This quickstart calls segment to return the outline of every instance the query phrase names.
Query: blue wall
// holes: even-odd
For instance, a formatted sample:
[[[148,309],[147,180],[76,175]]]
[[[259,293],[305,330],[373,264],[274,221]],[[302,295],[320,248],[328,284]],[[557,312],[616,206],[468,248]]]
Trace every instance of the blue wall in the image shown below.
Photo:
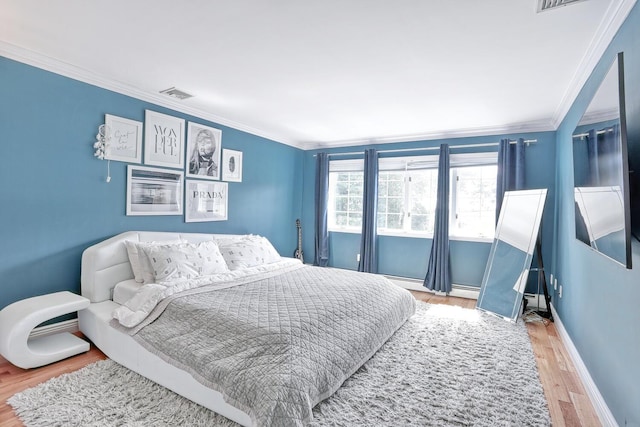
[[[301,180],[303,157],[301,150],[148,103],[0,57],[0,146],[2,150],[0,173],[0,308],[22,298],[63,290],[79,292],[80,262],[82,251],[91,244],[127,230],[156,230],[194,232],[255,233],[267,236],[282,254],[292,253],[296,244],[295,218],[299,217],[302,188]],[[107,163],[93,157],[93,146],[98,125],[104,122],[104,113],[143,121],[145,108],[222,129],[222,147],[243,151],[243,183],[229,183],[229,221],[186,224],[182,216],[155,216],[129,217],[125,215],[126,163],[111,162],[111,183],[105,183]]]
[[[640,51],[640,6],[636,5],[608,48],[567,114],[557,132],[556,150],[557,154],[557,210],[556,214],[557,242],[553,271],[563,289],[562,299],[557,292],[553,296],[553,303],[563,323],[606,403],[620,425],[640,425],[640,339],[638,329],[640,322],[640,311],[637,306],[640,296],[640,249],[637,244],[633,249],[633,269],[629,270],[592,250],[587,246],[575,239],[575,223],[574,219],[572,133],[618,52],[624,51],[628,138],[629,146],[640,147]]]
[[[539,133],[515,134],[402,143],[394,143],[371,146],[345,147],[326,151],[330,153],[345,153],[362,152],[369,147],[373,147],[381,151],[388,150],[437,147],[442,143],[448,143],[452,146],[496,142],[503,138],[515,138],[536,139],[536,143],[529,145],[526,149],[526,188],[548,188],[548,193],[543,220],[543,260],[546,265],[552,261],[553,203],[554,197],[555,132],[541,132]],[[424,279],[431,246],[431,239],[388,236],[378,236],[378,273],[420,279]],[[491,243],[454,240],[451,244],[452,281],[456,284],[480,287],[489,255]],[[304,155],[303,225],[303,239],[304,251],[310,261],[314,258],[314,206],[315,154],[319,151],[307,151]],[[357,269],[356,257],[360,250],[360,234],[350,233],[330,232],[330,266],[352,269]],[[455,153],[481,151],[497,151],[497,147],[479,147],[455,151]],[[535,275],[531,274],[528,292],[536,292]],[[385,156],[396,155],[415,155],[421,152],[395,153],[381,154]],[[438,152],[433,150],[425,153],[432,154]]]

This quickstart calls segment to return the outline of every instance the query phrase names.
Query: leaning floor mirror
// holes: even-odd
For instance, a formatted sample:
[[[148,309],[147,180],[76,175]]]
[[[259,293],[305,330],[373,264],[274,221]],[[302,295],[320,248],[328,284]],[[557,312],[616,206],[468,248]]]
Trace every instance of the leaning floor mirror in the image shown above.
[[[495,235],[481,287],[477,308],[496,315],[513,322],[518,318],[536,243],[547,192],[546,188],[535,190],[511,191],[505,193],[496,229]]]

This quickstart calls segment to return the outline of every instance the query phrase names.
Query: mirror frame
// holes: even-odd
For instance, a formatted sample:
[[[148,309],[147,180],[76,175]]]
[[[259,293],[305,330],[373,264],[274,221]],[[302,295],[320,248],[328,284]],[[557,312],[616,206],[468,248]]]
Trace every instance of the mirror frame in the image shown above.
[[[614,258],[606,253],[599,250],[578,237],[578,226],[577,209],[575,220],[575,237],[577,241],[583,243],[594,251],[619,264],[623,265],[628,269],[632,269],[631,232],[631,216],[629,182],[629,173],[628,152],[625,97],[624,74],[624,57],[623,52],[619,52],[611,62],[604,77],[602,79],[598,87],[591,97],[585,111],[576,125],[576,130],[580,125],[580,123],[588,111],[596,96],[602,88],[607,76],[614,71],[613,68],[617,64],[617,93],[620,133],[620,146],[621,178],[622,182],[620,184],[622,190],[624,223],[624,246],[625,260],[619,260]],[[572,150],[574,153],[574,203],[578,202],[575,195],[576,183],[576,178],[575,143],[572,138]],[[574,129],[572,135],[576,133]]]
[[[515,323],[520,315],[520,310],[538,237],[548,189],[505,191],[493,242],[481,286],[476,308]],[[517,267],[505,276],[505,269],[501,268],[506,259],[497,255],[499,244],[518,250],[517,257],[512,250],[506,260],[511,265]],[[531,221],[521,215],[523,208],[528,212],[533,213]],[[534,203],[524,203],[532,200]]]

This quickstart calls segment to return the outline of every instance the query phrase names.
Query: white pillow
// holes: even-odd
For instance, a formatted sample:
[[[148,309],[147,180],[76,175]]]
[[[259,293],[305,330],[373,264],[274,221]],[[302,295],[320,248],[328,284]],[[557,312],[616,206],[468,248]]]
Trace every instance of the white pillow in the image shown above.
[[[216,243],[212,241],[204,241],[196,244],[188,243],[184,243],[169,245],[155,245],[142,248],[146,255],[153,270],[156,283],[169,282],[192,279],[206,275],[210,275],[218,273],[224,273],[229,271],[226,263],[220,252]]]
[[[183,239],[177,239],[173,240],[142,242],[124,240],[132,270],[134,274],[134,280],[139,283],[152,283],[154,280],[153,270],[148,260],[146,255],[141,249],[145,247],[182,243]]]
[[[227,264],[230,270],[235,270],[280,261],[281,257],[266,237],[252,235],[248,235],[238,239],[222,239],[218,241],[219,249]]]

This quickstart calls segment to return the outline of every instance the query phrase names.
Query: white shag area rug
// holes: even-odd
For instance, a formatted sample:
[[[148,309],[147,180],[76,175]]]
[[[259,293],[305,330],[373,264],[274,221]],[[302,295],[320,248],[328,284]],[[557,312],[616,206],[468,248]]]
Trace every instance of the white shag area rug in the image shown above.
[[[527,332],[523,323],[513,324],[476,310],[418,302],[417,312],[386,344],[333,395],[314,408],[313,426],[550,426],[550,418]],[[109,360],[97,362],[75,372],[66,374],[12,396],[8,401],[27,427],[54,426],[238,426],[232,422],[168,390]]]

